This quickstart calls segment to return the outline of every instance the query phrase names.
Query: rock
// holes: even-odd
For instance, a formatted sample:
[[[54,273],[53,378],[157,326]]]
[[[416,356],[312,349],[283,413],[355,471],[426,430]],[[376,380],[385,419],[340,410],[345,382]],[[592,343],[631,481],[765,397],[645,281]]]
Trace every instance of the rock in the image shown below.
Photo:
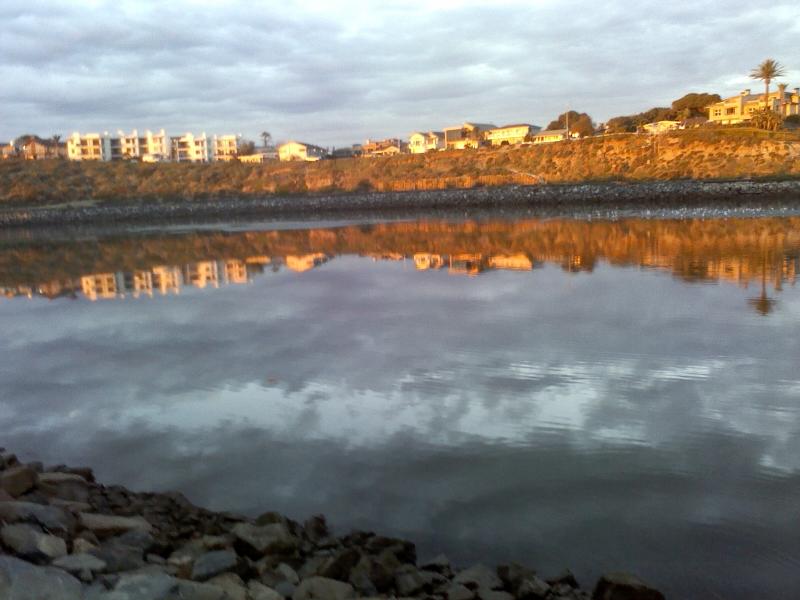
[[[105,600],[171,600],[179,589],[178,580],[162,572],[154,570],[144,570],[132,573],[127,573],[120,575],[111,592],[101,597]]]
[[[76,554],[86,553],[98,547],[98,546],[87,540],[83,538],[77,538],[73,541],[72,552]]]
[[[105,562],[89,554],[74,554],[61,557],[52,562],[52,566],[60,568],[74,575],[77,575],[82,581],[90,581],[96,573],[104,572],[106,566]]]
[[[368,553],[375,554],[380,554],[389,549],[394,554],[401,563],[416,564],[416,549],[414,544],[405,540],[380,536],[374,536],[369,539],[365,546]]]
[[[47,561],[66,555],[67,549],[65,541],[61,538],[41,532],[38,526],[24,523],[4,525],[0,531],[0,537],[5,545],[22,558],[36,562]]]
[[[225,590],[220,587],[205,583],[177,579],[178,589],[177,596],[170,596],[169,600],[229,600],[228,596]]]
[[[86,502],[66,500],[59,498],[50,498],[49,504],[53,506],[57,506],[76,515],[82,512],[88,512],[92,510],[92,508],[90,504]]]
[[[551,586],[537,576],[533,575],[524,578],[520,583],[513,591],[518,600],[544,600],[551,591]]]
[[[43,473],[38,476],[37,487],[49,495],[65,500],[87,503],[89,497],[88,483],[84,478],[79,475],[71,473],[49,472],[51,473]]]
[[[279,523],[274,523],[260,526],[247,523],[237,523],[230,532],[248,548],[262,555],[266,553],[293,552],[299,545],[299,540],[290,533],[286,525]]]
[[[11,501],[15,500],[13,496],[12,496],[6,491],[4,489],[0,488],[0,502]]]
[[[361,555],[358,550],[351,548],[343,550],[325,562],[319,570],[318,574],[323,577],[344,581],[349,581],[350,572],[360,559]]]
[[[502,589],[503,585],[502,582],[495,572],[484,565],[478,564],[456,574],[452,582],[459,583],[473,589],[478,589],[485,591]]]
[[[34,488],[37,481],[37,472],[26,464],[12,467],[0,472],[0,489],[4,490],[13,497],[17,497]]]
[[[329,531],[325,517],[322,515],[314,515],[304,522],[303,527],[306,536],[313,542],[317,542],[322,539],[327,537],[329,535]]]
[[[139,547],[127,544],[123,542],[118,538],[111,538],[102,543],[99,547],[89,550],[88,553],[105,562],[107,572],[114,573],[139,569],[145,566],[143,558],[144,551]]]
[[[293,595],[297,586],[287,581],[280,581],[274,588],[276,592],[284,598],[292,598]]]
[[[247,585],[251,600],[285,600],[283,596],[276,591],[255,580],[251,580]]]
[[[473,600],[475,597],[475,592],[461,584],[451,584],[446,590],[446,597],[450,600]]]
[[[410,596],[422,591],[426,584],[426,580],[419,572],[416,568],[410,565],[405,565],[395,572],[395,586],[399,595],[404,596]]]
[[[514,596],[506,591],[488,590],[481,590],[479,593],[481,600],[514,600]]]
[[[212,585],[221,588],[227,595],[228,600],[248,600],[248,592],[242,579],[237,575],[233,573],[224,573],[209,580],[207,585]]]
[[[0,598],[12,600],[83,600],[83,595],[81,585],[79,581],[61,569],[50,567],[39,567],[11,556],[0,555]]]
[[[101,539],[129,531],[133,530],[137,530],[149,532],[152,530],[152,525],[142,517],[138,516],[132,517],[117,516],[93,513],[79,513],[79,524],[83,527],[91,531]]]
[[[292,596],[292,600],[346,600],[354,598],[354,589],[350,584],[323,577],[315,576],[302,580],[295,590]]]
[[[19,465],[19,461],[15,454],[3,450],[0,454],[0,469],[7,469],[11,467]]]
[[[576,589],[580,587],[578,582],[575,576],[569,569],[565,569],[564,571],[557,576],[549,579],[547,579],[547,583],[552,586],[561,585],[565,585]]]
[[[431,571],[447,575],[452,574],[452,568],[449,559],[444,554],[440,554],[420,566],[421,570]]]
[[[512,563],[504,565],[499,565],[495,571],[503,583],[504,587],[515,594],[524,579],[535,576],[534,571],[517,563]]]
[[[231,550],[218,550],[204,553],[196,559],[193,565],[191,575],[191,579],[198,581],[204,581],[226,571],[234,569],[236,567],[238,560],[236,553]]]
[[[299,583],[300,579],[298,575],[294,569],[290,566],[285,563],[281,563],[275,569],[276,573],[282,576],[284,580],[296,585]]]
[[[613,573],[602,576],[596,585],[592,597],[593,600],[665,600],[662,593],[649,586],[634,576],[626,573]]]

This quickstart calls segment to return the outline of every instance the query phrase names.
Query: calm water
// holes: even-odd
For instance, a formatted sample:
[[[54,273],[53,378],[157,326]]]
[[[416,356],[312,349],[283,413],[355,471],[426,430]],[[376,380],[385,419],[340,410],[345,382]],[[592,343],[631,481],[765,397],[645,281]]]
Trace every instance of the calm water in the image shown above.
[[[103,482],[119,482],[140,489],[179,489],[198,504],[248,513],[277,509],[299,519],[323,511],[340,532],[355,526],[410,537],[424,557],[443,551],[460,564],[519,560],[549,575],[569,565],[587,587],[602,570],[632,570],[677,598],[791,598],[800,584],[800,347],[800,217],[717,220],[411,222],[281,230],[221,231],[48,241],[3,242],[0,248],[0,342],[0,442],[30,460],[91,465]]]

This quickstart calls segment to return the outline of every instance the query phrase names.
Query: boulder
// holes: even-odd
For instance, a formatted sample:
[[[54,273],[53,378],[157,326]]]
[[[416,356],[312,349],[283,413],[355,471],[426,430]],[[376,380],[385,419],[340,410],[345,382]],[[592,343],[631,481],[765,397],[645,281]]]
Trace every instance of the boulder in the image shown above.
[[[289,532],[288,527],[282,523],[273,523],[259,526],[247,523],[238,523],[232,528],[231,533],[249,549],[261,555],[269,553],[293,552],[299,545],[299,540]]]
[[[77,576],[84,581],[90,581],[95,573],[103,572],[106,568],[106,563],[100,559],[92,555],[83,553],[84,554],[75,554],[63,556],[53,561],[52,566],[57,567]]]
[[[42,532],[38,526],[25,523],[17,523],[3,526],[0,530],[0,536],[5,546],[13,550],[19,557],[36,562],[43,561],[48,562],[55,558],[61,557],[67,554],[66,542],[61,538],[51,535]]]
[[[285,600],[284,596],[283,596],[273,589],[255,580],[251,580],[247,585],[248,591],[252,600]]]
[[[350,584],[323,577],[315,576],[302,580],[295,590],[292,596],[292,600],[348,600],[354,597],[354,588]]]
[[[479,589],[482,591],[497,590],[502,589],[503,584],[496,572],[481,564],[477,564],[456,574],[452,582],[459,583],[473,589]]]
[[[498,590],[482,590],[479,592],[481,600],[515,600],[514,596],[506,591]]]
[[[106,563],[106,570],[110,573],[114,573],[139,569],[145,566],[145,562],[143,558],[144,553],[141,547],[125,543],[119,538],[112,538],[103,542],[99,547],[89,550],[88,553]]]
[[[37,487],[49,495],[64,500],[86,503],[89,498],[88,481],[79,475],[71,473],[49,472],[51,473],[42,473],[38,478]]]
[[[142,517],[138,516],[132,517],[109,515],[93,513],[79,513],[79,523],[82,527],[91,531],[100,539],[106,538],[133,530],[149,532],[152,530],[152,525]]]
[[[8,468],[0,472],[0,489],[4,490],[11,496],[16,498],[35,487],[37,480],[37,472],[29,466],[25,465],[20,465]]]
[[[196,600],[230,600],[225,590],[220,587],[206,583],[177,579],[178,589],[177,596],[170,596],[169,600],[187,599]]]
[[[426,584],[426,580],[415,567],[408,565],[404,565],[394,573],[396,592],[401,596],[412,596],[422,591]]]
[[[283,577],[284,580],[296,585],[299,583],[300,579],[296,571],[292,567],[285,563],[280,563],[275,569],[276,573]]]
[[[452,574],[452,568],[449,559],[444,554],[440,554],[435,557],[423,563],[420,568],[423,570],[436,572],[448,576]]]
[[[232,570],[237,566],[238,556],[231,550],[217,550],[202,554],[195,561],[192,568],[191,579],[198,581],[204,581],[226,571]]]
[[[99,597],[105,600],[165,600],[174,598],[174,594],[179,590],[178,581],[173,577],[157,570],[146,569],[139,571],[120,575],[112,591]]]
[[[475,597],[475,592],[461,584],[453,583],[446,590],[446,597],[450,600],[473,600]]]
[[[325,517],[322,515],[315,515],[306,520],[303,525],[304,532],[308,539],[314,542],[318,542],[329,535],[329,531]]]
[[[348,581],[351,571],[360,559],[361,555],[358,550],[351,548],[347,548],[333,556],[324,563],[317,573],[321,576],[342,581]]]
[[[596,585],[592,597],[593,600],[665,600],[662,593],[649,586],[633,575],[625,573],[613,573],[602,576]]]
[[[21,599],[50,600],[83,600],[82,588],[79,581],[61,569],[50,567],[39,567],[22,560],[9,556],[0,555],[0,598],[12,600]]]
[[[533,575],[524,578],[513,590],[516,597],[520,600],[544,600],[551,591],[551,586],[537,576]]]
[[[247,587],[239,576],[233,573],[224,573],[214,577],[207,582],[208,584],[223,589],[227,595],[228,600],[249,600]]]

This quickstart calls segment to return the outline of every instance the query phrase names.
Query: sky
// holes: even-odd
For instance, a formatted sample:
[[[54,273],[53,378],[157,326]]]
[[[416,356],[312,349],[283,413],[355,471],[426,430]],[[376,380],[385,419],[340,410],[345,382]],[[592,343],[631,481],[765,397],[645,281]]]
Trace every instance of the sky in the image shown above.
[[[800,54],[795,50],[800,29],[800,4],[796,0],[755,3],[740,0],[680,2],[653,1],[459,0],[336,0],[239,1],[235,0],[2,0],[0,8],[0,141],[25,133],[65,136],[74,131],[160,130],[214,134],[239,133],[256,141],[265,130],[277,141],[295,139],[327,146],[338,146],[455,125],[467,120],[500,124],[524,122],[545,126],[567,108],[589,113],[596,122],[666,104],[690,91],[732,95],[747,87],[760,90],[762,83],[748,79],[749,71],[768,56],[786,65],[788,87],[800,86]]]

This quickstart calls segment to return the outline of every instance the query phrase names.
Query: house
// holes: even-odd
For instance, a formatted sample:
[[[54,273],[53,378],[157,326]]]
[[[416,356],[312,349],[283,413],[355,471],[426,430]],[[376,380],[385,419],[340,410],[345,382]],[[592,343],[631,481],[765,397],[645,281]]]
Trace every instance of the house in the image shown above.
[[[367,157],[390,156],[399,154],[405,152],[408,147],[406,143],[399,139],[395,138],[390,138],[378,141],[373,141],[367,140],[362,146],[362,156]]]
[[[510,145],[519,144],[527,141],[528,136],[540,131],[541,127],[523,123],[524,124],[515,124],[507,125],[488,130],[485,135],[485,139],[493,146]]]
[[[98,133],[90,133],[82,135],[78,132],[73,132],[67,140],[67,158],[70,160],[85,160],[108,161],[112,160],[112,155],[111,138],[107,132],[102,134]]]
[[[484,133],[497,127],[493,124],[475,123],[466,122],[461,125],[442,129],[445,139],[445,148],[448,149],[462,150],[466,148],[477,148],[481,146],[484,140]]]
[[[15,157],[17,153],[16,149],[12,142],[6,143],[0,144],[0,160],[3,160]]]
[[[348,147],[334,148],[331,153],[331,157],[336,159],[345,158],[353,158],[358,157],[362,155],[362,146],[359,144],[354,144]]]
[[[289,255],[285,257],[285,265],[291,270],[297,272],[304,272],[312,269],[328,261],[329,257],[322,253],[310,253],[312,254],[300,255]]]
[[[413,258],[416,270],[441,269],[444,265],[444,257],[438,254],[426,253],[415,253]]]
[[[444,133],[440,131],[430,131],[426,132],[413,132],[409,138],[409,151],[414,154],[427,153],[425,152],[436,151],[445,149],[445,142]]]
[[[243,163],[259,164],[278,159],[277,151],[271,150],[267,150],[265,151],[258,151],[249,155],[242,155],[238,156],[238,160]]]
[[[450,260],[448,274],[465,274],[470,276],[474,276],[481,272],[484,268],[481,254],[461,254],[450,256]]]
[[[565,129],[559,129],[555,130],[546,130],[535,133],[530,137],[533,144],[551,143],[568,139],[568,131]]]
[[[725,125],[742,123],[750,120],[755,111],[765,107],[765,99],[764,94],[753,94],[750,89],[745,89],[737,95],[722,100],[709,106],[709,121]],[[770,92],[766,105],[771,110],[780,114],[785,117],[800,114],[800,88],[796,88],[792,91],[787,91],[780,85],[777,90]]]
[[[316,161],[327,157],[327,150],[321,147],[296,141],[289,141],[278,147],[279,161]]]
[[[515,270],[526,271],[533,269],[533,264],[530,258],[524,254],[517,254],[513,255],[497,255],[489,257],[488,262],[488,267],[495,269]]]
[[[679,129],[682,127],[682,122],[670,120],[664,120],[645,124],[642,127],[646,133],[653,134],[658,134]]]
[[[170,138],[170,153],[171,159],[177,162],[210,162],[213,158],[213,147],[205,133],[203,133],[199,136],[195,136],[191,133],[187,133],[183,136]]]

